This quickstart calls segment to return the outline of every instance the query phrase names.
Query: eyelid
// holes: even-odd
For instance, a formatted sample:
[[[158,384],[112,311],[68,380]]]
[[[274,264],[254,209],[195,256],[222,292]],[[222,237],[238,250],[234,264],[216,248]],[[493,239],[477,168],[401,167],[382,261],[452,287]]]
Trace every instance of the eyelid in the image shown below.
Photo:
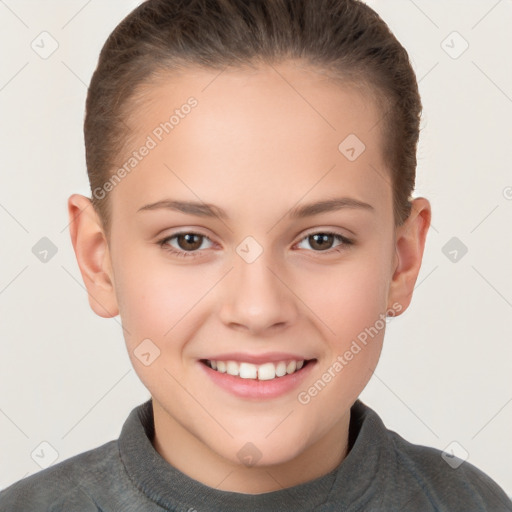
[[[355,237],[348,236],[339,231],[339,228],[312,228],[305,232],[298,238],[296,243],[301,241],[310,236],[317,234],[329,234],[335,236],[341,237],[343,239],[347,242],[354,243],[355,241]],[[349,232],[353,234],[352,230]],[[345,230],[348,231],[350,230]]]
[[[302,237],[312,235],[310,234],[325,233],[338,234],[341,236],[346,236],[341,233],[342,228],[330,227],[314,227],[306,230],[302,235]],[[345,231],[350,231],[346,229],[345,229]]]
[[[166,241],[180,236],[181,235],[195,235],[211,242],[211,243],[215,243],[210,236],[207,235],[198,231],[188,230],[184,230],[186,231],[179,231],[166,236],[161,239],[161,241]]]
[[[355,244],[355,241],[338,232],[331,230],[327,229],[314,230],[306,234],[299,239],[294,245],[294,246],[301,243],[306,240],[311,236],[319,234],[325,235],[332,236],[340,242],[336,245],[330,248],[323,250],[306,250],[306,252],[320,255],[325,254],[330,254],[338,252],[347,249]]]
[[[167,235],[160,235],[160,234],[156,236],[158,244],[159,243],[181,235],[191,234],[200,236],[209,240],[213,243],[212,235],[206,234],[202,228],[196,227],[187,228],[187,227],[183,228],[175,228],[178,230],[165,234]],[[169,230],[162,230],[166,232]]]

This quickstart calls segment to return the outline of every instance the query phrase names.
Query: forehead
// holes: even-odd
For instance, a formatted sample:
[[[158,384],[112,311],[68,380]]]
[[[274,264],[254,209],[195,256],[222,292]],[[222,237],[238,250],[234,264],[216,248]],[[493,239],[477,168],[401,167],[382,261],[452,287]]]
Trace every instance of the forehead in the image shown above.
[[[128,121],[132,134],[127,156],[117,164],[122,167],[131,153],[146,145],[151,147],[113,192],[113,211],[120,208],[135,213],[140,206],[170,196],[213,203],[228,202],[235,208],[249,209],[249,202],[279,204],[284,208],[292,206],[306,194],[310,200],[336,190],[360,200],[378,202],[384,207],[390,202],[391,190],[382,158],[382,143],[379,122],[382,114],[372,97],[356,87],[341,83],[308,67],[288,62],[277,65],[266,65],[254,68],[213,71],[196,68],[165,76],[141,89]]]

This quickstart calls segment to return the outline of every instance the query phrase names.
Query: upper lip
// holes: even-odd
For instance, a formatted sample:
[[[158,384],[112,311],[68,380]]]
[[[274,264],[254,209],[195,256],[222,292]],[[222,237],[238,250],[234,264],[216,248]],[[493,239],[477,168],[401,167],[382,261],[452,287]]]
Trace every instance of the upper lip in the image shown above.
[[[228,361],[245,362],[255,364],[261,364],[269,362],[277,363],[277,362],[293,360],[298,361],[307,360],[313,358],[307,358],[303,356],[295,354],[280,352],[268,352],[270,353],[256,354],[234,353],[226,353],[217,355],[213,355],[205,358],[204,359],[211,361]]]

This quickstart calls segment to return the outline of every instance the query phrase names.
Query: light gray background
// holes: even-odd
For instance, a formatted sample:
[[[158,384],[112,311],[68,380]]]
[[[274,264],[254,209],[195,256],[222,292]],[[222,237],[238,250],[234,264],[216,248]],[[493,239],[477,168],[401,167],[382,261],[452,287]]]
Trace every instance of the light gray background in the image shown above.
[[[382,416],[387,425],[410,441],[444,449],[456,440],[455,450],[492,477],[512,495],[512,440],[509,432],[512,422],[512,271],[512,141],[511,137],[512,95],[511,48],[512,4],[511,0],[385,0],[368,2],[379,12],[409,52],[419,80],[424,109],[419,157],[417,194],[429,197],[433,208],[433,226],[428,236],[425,258],[412,305],[405,314],[389,323],[382,357],[374,377],[361,397]],[[103,42],[117,23],[140,2],[133,0],[46,0],[0,0],[0,138],[1,148],[0,227],[1,231],[0,318],[0,488],[54,463],[116,438],[129,411],[150,396],[130,365],[118,318],[104,320],[90,310],[69,237],[66,200],[73,191],[89,195],[85,166],[82,126],[86,90]],[[44,264],[31,251],[42,236],[50,239],[59,251]],[[40,57],[30,44],[50,49],[50,39],[41,42],[40,32],[48,31],[60,46],[47,60]],[[454,247],[442,248],[455,236],[469,251],[452,262]],[[465,40],[470,46],[460,56]]]

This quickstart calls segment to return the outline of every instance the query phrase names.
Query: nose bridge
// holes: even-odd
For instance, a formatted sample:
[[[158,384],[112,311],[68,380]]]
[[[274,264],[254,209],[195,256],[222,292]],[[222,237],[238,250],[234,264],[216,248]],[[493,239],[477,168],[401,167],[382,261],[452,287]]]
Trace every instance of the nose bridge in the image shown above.
[[[233,326],[242,326],[251,331],[259,331],[279,325],[283,326],[291,323],[297,314],[292,294],[278,277],[279,273],[278,267],[272,260],[271,252],[265,250],[248,238],[237,247],[234,257],[234,266],[226,293],[222,296],[221,319],[225,324]]]

